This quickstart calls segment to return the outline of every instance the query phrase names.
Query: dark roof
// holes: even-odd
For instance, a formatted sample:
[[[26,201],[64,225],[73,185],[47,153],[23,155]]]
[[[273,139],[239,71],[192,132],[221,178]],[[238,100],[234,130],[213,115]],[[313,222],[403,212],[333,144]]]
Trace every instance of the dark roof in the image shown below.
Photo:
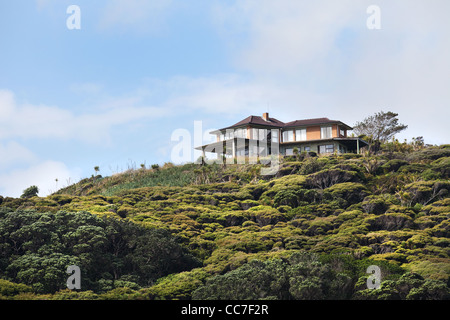
[[[266,125],[272,126],[281,127],[285,125],[286,124],[274,118],[269,117],[267,121],[263,119],[263,118],[259,116],[255,116],[251,115],[232,126],[230,127],[234,127],[247,124],[251,124]]]
[[[289,122],[285,124],[285,127],[304,126],[313,125],[328,124],[337,123],[344,126],[348,129],[352,129],[351,127],[345,124],[338,120],[331,120],[327,118],[323,117],[325,118],[318,118],[301,120],[297,120]]]
[[[351,130],[351,127],[337,120],[331,120],[325,117],[321,118],[308,119],[302,120],[297,120],[285,123],[274,118],[269,117],[267,121],[262,118],[263,117],[257,116],[252,115],[244,119],[231,126],[226,127],[212,132],[210,133],[215,133],[219,131],[246,125],[253,125],[270,126],[279,128],[286,127],[294,127],[314,125],[328,124],[332,124],[336,123],[341,125]]]
[[[286,124],[274,118],[269,117],[267,121],[262,118],[263,117],[257,116],[252,115],[248,117],[231,126],[226,127],[218,130],[219,131],[225,130],[231,128],[247,125],[254,124],[252,125],[271,126],[279,128],[283,127]]]

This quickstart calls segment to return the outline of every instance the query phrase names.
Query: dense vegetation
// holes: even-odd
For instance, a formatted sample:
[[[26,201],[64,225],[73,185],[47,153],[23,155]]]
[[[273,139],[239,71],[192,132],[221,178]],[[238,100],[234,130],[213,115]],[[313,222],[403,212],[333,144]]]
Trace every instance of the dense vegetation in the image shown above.
[[[318,157],[302,154],[285,157],[276,176],[267,177],[259,175],[260,165],[246,165],[192,164],[135,169],[105,178],[98,176],[82,180],[47,197],[0,198],[0,296],[4,298],[25,299],[253,299],[449,299],[450,171],[450,146],[418,147],[393,141],[384,145],[384,152],[374,155],[359,155],[349,154]],[[70,264],[79,265],[82,271],[82,292],[64,289],[67,276],[64,269]],[[369,290],[366,285],[368,265],[378,265],[382,272],[381,289]]]
[[[118,287],[136,288],[149,285],[162,276],[199,266],[199,262],[183,250],[165,230],[144,228],[130,221],[98,216],[85,212],[72,213],[64,211],[40,213],[33,210],[19,210],[13,211],[1,207],[0,232],[1,253],[0,262],[1,276],[22,283],[30,285],[34,291],[41,293],[52,292],[65,288],[66,272],[67,266],[76,265],[83,269],[82,288],[98,291],[105,291]]]

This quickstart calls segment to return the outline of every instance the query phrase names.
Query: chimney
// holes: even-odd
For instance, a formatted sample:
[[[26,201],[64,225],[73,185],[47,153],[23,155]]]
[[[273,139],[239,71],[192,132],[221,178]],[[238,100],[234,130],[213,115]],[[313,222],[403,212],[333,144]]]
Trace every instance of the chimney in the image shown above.
[[[267,113],[263,113],[263,118],[265,121],[269,121],[269,114]]]

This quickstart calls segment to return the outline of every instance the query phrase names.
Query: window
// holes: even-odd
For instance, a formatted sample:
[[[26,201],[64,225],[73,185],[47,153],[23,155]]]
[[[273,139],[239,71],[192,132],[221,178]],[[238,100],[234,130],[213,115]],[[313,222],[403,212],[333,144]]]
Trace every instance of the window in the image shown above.
[[[232,129],[227,129],[225,135],[225,139],[230,139],[234,138],[234,133]]]
[[[236,156],[240,157],[247,156],[248,156],[248,149],[241,149],[236,151]]]
[[[255,128],[250,129],[252,130],[252,139],[253,139],[257,140],[258,138],[258,130],[259,129]]]
[[[288,130],[283,132],[283,142],[287,142],[294,141],[293,134],[293,130]]]
[[[258,136],[259,140],[265,140],[267,136],[267,130],[265,129],[259,129]]]
[[[333,153],[334,151],[334,145],[330,144],[332,145],[320,145],[319,148],[319,153],[323,154],[324,153]]]
[[[306,139],[306,128],[304,129],[297,129],[295,133],[296,137],[296,141],[305,141]]]
[[[242,137],[242,129],[236,129],[235,132],[235,137],[239,138]]]
[[[226,139],[237,138],[247,138],[247,129],[245,128],[240,128],[233,130],[231,129],[227,129],[226,132],[225,137]]]
[[[293,148],[288,148],[290,149],[286,149],[286,154],[287,156],[295,154],[293,152]]]
[[[346,137],[345,136],[345,130],[344,129],[340,129],[340,136]]]
[[[279,130],[277,129],[272,129],[271,131],[272,135],[271,137],[272,141],[274,141],[278,143],[279,140],[278,135]]]
[[[321,139],[327,139],[332,137],[332,128],[331,126],[327,126],[325,127],[321,127]]]
[[[238,138],[242,137],[242,129],[236,129],[235,132],[235,137],[239,137]]]
[[[308,146],[305,146],[304,149],[305,152],[310,152],[311,150],[312,149]]]

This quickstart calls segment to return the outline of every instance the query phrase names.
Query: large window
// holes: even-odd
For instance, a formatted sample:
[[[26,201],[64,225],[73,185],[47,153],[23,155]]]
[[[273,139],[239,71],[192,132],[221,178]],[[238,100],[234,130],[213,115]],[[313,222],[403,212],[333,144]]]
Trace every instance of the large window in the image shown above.
[[[241,129],[236,129],[235,132],[235,137],[240,138],[246,138],[247,136],[247,129],[245,128],[239,128]]]
[[[258,132],[258,139],[261,140],[265,140],[267,137],[267,129],[259,129]]]
[[[234,131],[230,129],[227,129],[224,136],[225,137],[225,141],[226,140],[234,138]]]
[[[334,151],[334,145],[332,144],[328,145],[320,145],[319,148],[319,153],[323,154],[324,153],[333,153]]]
[[[302,129],[298,129],[295,131],[296,141],[305,141],[306,139],[306,128]]]
[[[258,140],[258,129],[256,128],[252,128],[251,131],[251,138],[257,140]]]
[[[286,149],[286,154],[287,156],[295,154],[293,152],[293,148],[288,148],[290,149]]]
[[[251,128],[251,139],[258,140],[266,140],[270,134],[272,140],[278,142],[279,138],[278,136],[279,134],[279,130],[277,129],[267,129]]]
[[[327,126],[325,127],[321,127],[321,139],[328,139],[332,137],[332,128],[331,126]]]
[[[272,135],[271,136],[272,141],[275,141],[277,144],[279,141],[278,134],[279,130],[277,129],[272,129],[271,132]]]
[[[294,141],[293,130],[288,130],[283,132],[283,142],[287,142]]]

